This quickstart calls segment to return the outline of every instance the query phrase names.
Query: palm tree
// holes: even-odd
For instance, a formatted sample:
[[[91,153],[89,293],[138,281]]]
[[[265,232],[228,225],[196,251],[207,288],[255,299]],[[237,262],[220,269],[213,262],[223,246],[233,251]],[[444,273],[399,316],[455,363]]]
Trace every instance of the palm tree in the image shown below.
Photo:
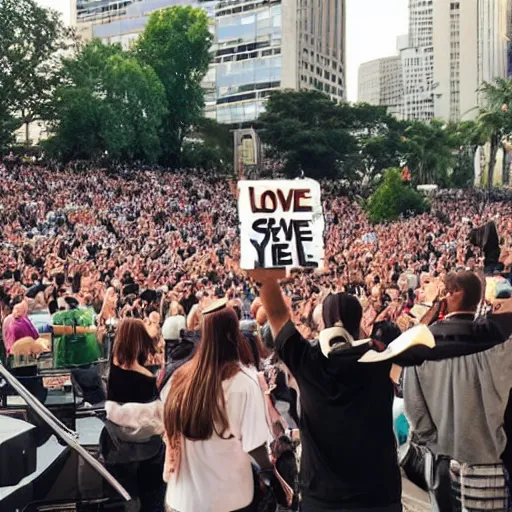
[[[509,108],[512,104],[512,80],[498,78],[493,84],[485,82],[479,91],[484,95],[486,105],[485,108],[481,108],[477,120],[478,130],[484,140],[490,142],[490,156],[488,178],[488,187],[492,188],[494,180],[494,169],[496,165],[497,153],[504,137],[512,131],[512,113]],[[503,183],[508,182],[508,173],[505,165],[503,171]]]
[[[442,121],[434,120],[429,123],[417,121],[411,122],[404,132],[404,155],[407,165],[411,170],[414,182],[418,184],[437,184],[441,186],[447,186],[448,171],[453,165],[454,158],[452,151],[455,149],[450,132]]]
[[[447,127],[450,139],[450,147],[454,147],[454,165],[449,183],[457,188],[469,186],[474,180],[474,163],[475,155],[479,146],[483,146],[487,141],[483,136],[479,125],[474,121],[463,121],[459,122],[451,122]]]

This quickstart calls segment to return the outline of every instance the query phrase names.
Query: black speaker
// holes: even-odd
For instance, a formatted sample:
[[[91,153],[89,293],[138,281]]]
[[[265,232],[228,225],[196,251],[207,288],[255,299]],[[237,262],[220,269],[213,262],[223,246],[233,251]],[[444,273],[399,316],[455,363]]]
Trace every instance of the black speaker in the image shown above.
[[[37,450],[35,435],[36,428],[29,423],[6,415],[0,415],[0,487],[7,487],[16,485],[24,478],[32,473],[36,470]]]

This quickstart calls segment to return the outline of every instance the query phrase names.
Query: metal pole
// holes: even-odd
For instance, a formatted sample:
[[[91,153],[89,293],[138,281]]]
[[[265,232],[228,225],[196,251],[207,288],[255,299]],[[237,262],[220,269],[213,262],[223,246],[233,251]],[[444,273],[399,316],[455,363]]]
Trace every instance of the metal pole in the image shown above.
[[[104,466],[100,463],[86,450],[77,442],[72,434],[68,431],[63,429],[58,419],[36,398],[0,363],[0,374],[16,391],[37,414],[44,421],[48,424],[57,437],[66,443],[70,448],[76,452],[112,486],[126,501],[130,501],[131,497],[121,484],[108,472]]]

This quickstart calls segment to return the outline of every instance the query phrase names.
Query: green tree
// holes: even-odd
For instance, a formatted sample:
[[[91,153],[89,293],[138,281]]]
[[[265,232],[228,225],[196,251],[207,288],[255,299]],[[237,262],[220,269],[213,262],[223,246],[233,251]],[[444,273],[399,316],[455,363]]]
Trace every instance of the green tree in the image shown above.
[[[429,210],[429,204],[422,195],[417,192],[409,185],[403,182],[401,178],[401,171],[398,169],[390,169],[385,172],[384,179],[382,183],[367,201],[365,207],[368,213],[369,218],[372,223],[377,223],[391,221],[398,218],[401,214],[416,213],[423,213]]]
[[[232,126],[219,123],[212,119],[201,117],[193,127],[189,137],[192,141],[189,145],[184,144],[182,151],[183,160],[182,163],[185,167],[200,167],[208,169],[219,168],[229,171],[233,167],[234,153]],[[198,161],[203,163],[199,165],[190,163]],[[206,161],[209,165],[203,165]]]
[[[153,68],[164,86],[167,100],[168,112],[162,128],[162,138],[165,142],[163,156],[166,162],[179,165],[183,141],[195,123],[201,118],[204,105],[204,96],[201,82],[207,72],[211,57],[209,52],[212,39],[208,26],[208,20],[205,11],[199,8],[177,6],[157,11],[152,14],[148,23],[135,48],[135,54],[141,62]]]
[[[387,112],[387,107],[364,104],[344,105],[344,118],[351,118],[349,123],[352,134],[357,138],[359,150],[354,159],[355,170],[360,178],[370,180],[381,174],[386,169],[400,166],[402,155],[403,146],[401,138],[407,125],[391,116]]]
[[[14,136],[13,134],[16,129],[20,127],[20,122],[12,115],[8,111],[1,103],[0,105],[0,156],[7,152],[14,140]]]
[[[13,119],[18,119],[20,125],[26,124],[25,138],[28,143],[28,127],[30,123],[45,117],[47,109],[51,107],[51,94],[56,85],[61,54],[70,48],[74,43],[73,32],[64,26],[58,13],[52,10],[39,7],[34,0],[1,0],[0,6],[0,110],[8,114],[0,116],[0,132],[13,127]]]
[[[75,59],[64,59],[61,73],[63,85],[57,88],[53,98],[55,106],[51,119],[51,127],[55,135],[47,143],[47,149],[64,160],[75,159],[95,159],[107,152],[111,159],[126,161],[138,160],[155,161],[160,153],[159,129],[166,114],[165,92],[162,84],[151,67],[144,65],[128,54],[123,53],[119,45],[105,45],[97,39],[82,47]]]
[[[404,132],[403,139],[403,158],[411,173],[413,182],[419,184],[436,184],[446,187],[449,183],[449,173],[454,164],[454,152],[456,146],[451,134],[442,121],[434,120],[429,123],[418,121],[411,122]]]
[[[349,131],[350,120],[344,116],[345,107],[336,105],[329,97],[318,91],[278,91],[271,95],[266,106],[266,112],[258,119],[262,126],[261,135],[262,141],[269,146],[271,156],[285,159],[285,172],[289,177],[299,176],[302,171],[310,178],[334,178],[341,175],[346,175],[352,166],[352,157],[358,150],[357,140]]]
[[[485,108],[480,109],[477,121],[479,131],[484,140],[490,142],[490,154],[489,169],[487,179],[488,188],[492,188],[494,183],[494,171],[496,164],[498,150],[504,137],[512,132],[512,113],[510,109],[512,104],[512,80],[508,80],[500,78],[493,83],[484,83],[481,90],[485,98],[486,104]],[[508,182],[508,173],[505,173],[505,166],[504,168],[503,184]]]
[[[477,148],[485,143],[478,126],[474,121],[463,121],[459,123],[451,123],[447,128],[452,144],[455,148],[454,155],[453,169],[449,177],[449,186],[455,188],[465,188],[473,185],[474,177],[474,161]]]

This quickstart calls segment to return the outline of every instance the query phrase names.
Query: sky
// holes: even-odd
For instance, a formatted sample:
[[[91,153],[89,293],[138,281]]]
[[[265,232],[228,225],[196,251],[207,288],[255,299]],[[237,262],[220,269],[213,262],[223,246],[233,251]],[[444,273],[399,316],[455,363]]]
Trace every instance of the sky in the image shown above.
[[[76,2],[76,0],[35,0],[38,4],[46,8],[50,7],[55,10],[59,11],[63,14],[63,18],[65,22],[69,24],[71,20],[70,21],[71,9],[71,1]]]
[[[396,55],[396,37],[408,33],[408,0],[346,0],[347,18],[346,26],[347,30],[347,79],[348,93],[347,97],[349,101],[357,101],[357,79],[359,65],[373,59]]]
[[[408,0],[345,0],[347,9],[347,78],[348,92],[347,96],[349,101],[357,101],[357,77],[359,65],[364,62],[383,57],[391,56],[396,54],[396,37],[407,33],[408,25]],[[39,4],[59,10],[64,13],[64,20],[69,21],[71,0],[37,0]]]

